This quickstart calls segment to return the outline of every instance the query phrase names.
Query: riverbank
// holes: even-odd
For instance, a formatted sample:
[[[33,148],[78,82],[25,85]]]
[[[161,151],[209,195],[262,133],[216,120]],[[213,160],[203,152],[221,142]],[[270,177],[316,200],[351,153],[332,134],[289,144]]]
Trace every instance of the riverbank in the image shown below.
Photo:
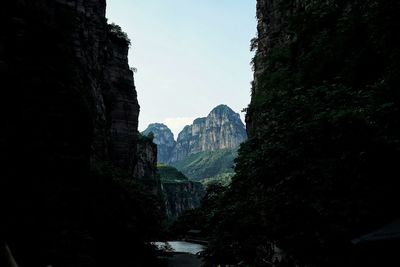
[[[198,253],[202,252],[206,247],[200,244],[183,241],[168,241],[166,242],[155,242],[153,243],[159,250],[163,252],[162,259],[165,260],[170,267],[198,267],[202,266],[203,262]]]
[[[167,256],[166,261],[169,267],[198,267],[202,266],[203,262],[201,258],[197,255],[187,253],[183,253],[173,252]]]

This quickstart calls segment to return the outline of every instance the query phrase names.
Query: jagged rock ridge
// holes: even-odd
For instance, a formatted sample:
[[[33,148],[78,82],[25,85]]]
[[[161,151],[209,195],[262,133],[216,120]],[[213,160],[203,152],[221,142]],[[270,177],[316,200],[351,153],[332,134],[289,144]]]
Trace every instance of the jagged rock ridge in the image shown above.
[[[190,155],[206,151],[214,151],[224,149],[233,149],[238,147],[241,143],[247,139],[246,129],[240,118],[239,114],[236,113],[226,105],[219,105],[212,110],[207,117],[194,120],[192,125],[187,126],[179,133],[175,148],[170,159],[170,162],[176,162],[184,159]]]
[[[170,160],[170,158],[176,143],[172,132],[167,126],[161,123],[153,123],[148,126],[145,131],[142,132],[143,135],[148,135],[152,132],[154,137],[153,141],[157,146],[157,162],[162,163],[168,163]]]

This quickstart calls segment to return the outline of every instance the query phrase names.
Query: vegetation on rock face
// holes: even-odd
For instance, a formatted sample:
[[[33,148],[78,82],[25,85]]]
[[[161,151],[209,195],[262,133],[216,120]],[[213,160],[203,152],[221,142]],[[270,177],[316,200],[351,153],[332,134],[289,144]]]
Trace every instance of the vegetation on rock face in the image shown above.
[[[158,174],[161,180],[166,214],[168,218],[168,223],[174,221],[178,217],[188,210],[192,210],[199,207],[202,199],[205,193],[204,187],[201,183],[189,180],[185,175],[172,166],[168,166],[163,164],[158,164],[157,167]]]
[[[132,75],[127,63],[128,40],[119,27],[109,26],[108,32],[105,17],[105,1],[88,0],[82,1],[9,1],[2,6],[0,19],[3,26],[0,31],[0,73],[2,78],[1,119],[4,125],[0,134],[0,157],[1,161],[0,200],[2,215],[0,222],[0,244],[7,242],[19,266],[58,266],[62,267],[79,266],[152,266],[156,263],[155,250],[144,242],[157,238],[162,218],[158,200],[141,185],[138,178],[149,178],[132,176],[133,169],[138,166],[139,151],[135,149],[144,142],[136,140],[138,108]]]
[[[157,171],[160,177],[161,182],[181,182],[188,181],[188,179],[183,173],[179,171],[175,168],[174,167],[163,164],[157,164]]]
[[[258,39],[258,50],[254,61],[257,77],[248,114],[250,138],[240,149],[232,184],[223,195],[217,198],[213,207],[207,216],[212,225],[208,230],[213,233],[207,254],[212,261],[223,263],[237,263],[242,261],[257,266],[266,266],[265,262],[274,258],[269,244],[273,243],[301,262],[322,266],[351,266],[351,239],[399,217],[398,166],[400,159],[400,38],[397,32],[400,26],[400,5],[398,1],[352,1],[299,1],[286,0],[275,3],[276,10],[272,11],[265,5],[271,1],[259,1],[259,15],[270,16],[267,21],[281,21],[281,38],[271,37],[267,52]]]
[[[217,107],[213,108],[207,117],[195,119],[192,125],[188,125],[179,133],[176,144],[170,159],[170,163],[181,161],[186,159],[193,154],[209,151],[218,151],[224,149],[236,149],[241,143],[247,139],[246,129],[238,113],[236,113],[226,105],[218,105]]]
[[[166,125],[159,123],[151,123],[142,134],[154,134],[154,143],[157,144],[158,152],[158,162],[168,164],[174,166],[185,175],[191,179],[200,181],[204,181],[205,184],[218,182],[226,185],[230,183],[230,179],[233,175],[233,170],[234,160],[237,155],[237,148],[247,137],[246,131],[238,113],[235,113],[232,109],[225,105],[218,105],[209,113],[207,117],[195,119],[192,125],[185,127],[180,133],[176,142],[171,131]]]
[[[223,150],[211,151],[206,151],[190,155],[181,161],[173,162],[172,165],[178,169],[187,176],[192,179],[197,180],[217,181],[220,179],[226,179],[227,176],[233,172],[234,159],[237,155],[237,149],[221,149]]]
[[[122,43],[130,46],[131,45],[131,41],[127,34],[127,33],[124,32],[120,26],[114,23],[112,23],[107,25],[108,29],[108,31],[111,37],[122,42]]]
[[[228,186],[231,182],[231,180],[235,173],[234,173],[232,169],[232,172],[224,172],[211,177],[206,178],[201,180],[202,184],[203,184],[206,186],[213,184],[219,184],[224,186]]]
[[[92,205],[87,207],[89,224],[92,229],[87,233],[89,238],[96,240],[98,248],[96,258],[103,261],[98,266],[138,266],[136,265],[145,266],[150,263],[157,265],[154,248],[146,244],[162,236],[162,222],[164,218],[159,199],[146,189],[146,187],[136,180],[123,170],[115,167],[110,163],[97,163],[91,172],[91,184],[87,189],[88,194],[87,198],[91,198],[91,201],[86,201]],[[135,257],[132,257],[132,251],[135,251]]]
[[[186,235],[189,230],[195,229],[200,230],[205,238],[210,238],[212,231],[217,223],[214,219],[216,218],[214,214],[218,207],[221,203],[220,201],[224,193],[227,189],[226,186],[216,183],[212,183],[207,186],[206,193],[202,199],[200,208],[185,211],[172,225],[170,228],[172,234],[178,237],[182,237]]]

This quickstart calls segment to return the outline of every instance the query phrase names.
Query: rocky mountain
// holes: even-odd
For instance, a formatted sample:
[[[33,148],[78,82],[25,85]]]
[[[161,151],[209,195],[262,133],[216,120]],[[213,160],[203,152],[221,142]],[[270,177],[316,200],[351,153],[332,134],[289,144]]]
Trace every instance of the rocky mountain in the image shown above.
[[[141,138],[137,131],[139,110],[133,74],[128,65],[129,39],[119,26],[107,24],[105,0],[85,0],[23,1],[19,0],[5,2],[0,12],[0,53],[0,68],[2,95],[0,99],[0,114],[4,127],[0,133],[0,160],[1,164],[0,193],[0,207],[4,215],[0,224],[0,243],[7,241],[21,266],[44,266],[48,265],[69,266],[123,266],[131,260],[123,251],[129,246],[129,251],[143,251],[145,235],[151,234],[151,228],[158,219],[152,217],[153,211],[157,212],[150,195],[136,186],[140,181],[156,194],[160,194],[160,183],[156,174],[156,147],[148,140]],[[134,242],[124,242],[128,236],[135,236]]]
[[[223,149],[233,149],[238,147],[241,143],[247,139],[246,129],[240,118],[239,114],[234,112],[232,109],[225,105],[219,105],[210,112],[207,117],[195,119],[192,125],[185,126],[185,128],[179,133],[175,148],[172,153],[170,160],[171,163],[185,159],[187,156],[201,152],[208,151],[215,151]]]
[[[234,172],[233,168],[234,164],[234,160],[237,156],[237,148],[232,149],[224,149],[212,151],[206,151],[192,154],[181,160],[171,163],[175,167],[192,179],[200,181],[206,184],[206,183],[219,182],[226,185],[230,182],[230,178],[233,176]]]
[[[217,181],[227,185],[233,175],[233,170],[234,160],[237,155],[237,150],[240,144],[247,139],[246,129],[240,118],[239,114],[234,112],[232,109],[225,105],[219,105],[210,112],[207,117],[195,119],[192,125],[187,126],[180,132],[174,149],[171,156],[170,163],[189,177],[196,180],[201,180],[208,183]]]
[[[177,168],[187,176],[192,179],[197,180],[207,180],[208,182],[221,181],[225,184],[229,183],[230,178],[233,174],[233,164],[234,159],[237,155],[237,150],[240,144],[247,139],[246,129],[240,118],[239,114],[234,112],[232,109],[225,105],[219,105],[210,112],[207,117],[195,119],[192,125],[185,126],[178,136],[177,141],[174,141],[172,131],[166,126],[159,123],[150,124],[143,134],[146,135],[153,133],[154,143],[157,144],[158,151],[158,162],[166,163]]]
[[[183,173],[179,171],[174,167],[160,164],[157,167],[159,176],[161,180],[161,184],[164,196],[164,203],[166,211],[166,214],[169,220],[174,220],[184,213],[184,211],[197,208],[200,206],[201,201],[205,194],[205,188],[201,183],[189,180]]]
[[[157,162],[162,163],[169,163],[174,148],[176,143],[172,132],[166,125],[159,123],[153,123],[148,126],[142,133],[144,135],[148,135],[152,132],[154,137],[153,141],[157,146]]]

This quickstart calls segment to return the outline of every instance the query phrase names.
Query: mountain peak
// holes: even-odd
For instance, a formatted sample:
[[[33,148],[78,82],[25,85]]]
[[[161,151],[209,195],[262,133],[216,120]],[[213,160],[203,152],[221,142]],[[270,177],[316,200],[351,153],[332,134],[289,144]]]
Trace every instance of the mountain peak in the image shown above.
[[[153,131],[154,137],[153,143],[157,144],[158,150],[158,162],[163,163],[170,163],[178,161],[190,155],[206,151],[215,151],[223,149],[236,149],[241,143],[247,139],[247,135],[245,127],[238,113],[234,112],[229,106],[222,104],[212,109],[208,116],[195,119],[191,125],[186,125],[179,134],[176,143],[170,129],[165,125],[161,123],[154,123],[150,124],[143,134],[148,134]]]
[[[148,129],[152,128],[163,129],[170,130],[165,124],[161,123],[151,123],[151,125],[150,123],[145,131]]]
[[[179,133],[176,145],[173,151],[171,161],[172,162],[178,161],[190,155],[206,151],[214,151],[224,149],[236,149],[241,143],[247,139],[246,129],[240,118],[239,114],[234,112],[231,108],[226,105],[222,104],[212,109],[206,118],[198,118],[194,120],[192,125],[185,126],[185,128]]]
[[[168,163],[170,157],[173,149],[174,149],[175,145],[175,143],[174,136],[172,132],[165,124],[159,123],[151,123],[142,133],[142,134],[147,135],[151,132],[153,132],[154,136],[153,142],[156,144],[158,149],[157,154],[157,162],[166,163]]]
[[[213,110],[209,113],[222,112],[235,113],[230,107],[224,104],[221,104],[212,109]]]

